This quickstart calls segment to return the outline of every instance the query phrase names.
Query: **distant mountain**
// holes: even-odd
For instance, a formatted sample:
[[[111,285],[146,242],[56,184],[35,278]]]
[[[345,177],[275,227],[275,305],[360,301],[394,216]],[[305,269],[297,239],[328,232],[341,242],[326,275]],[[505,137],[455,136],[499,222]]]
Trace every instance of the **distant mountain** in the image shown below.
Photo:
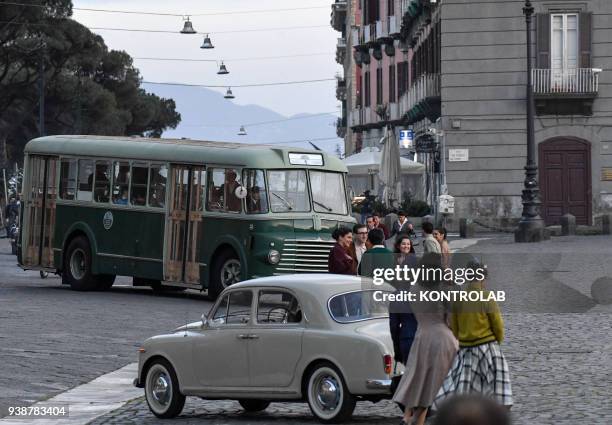
[[[299,114],[288,117],[258,105],[238,105],[224,98],[222,94],[205,88],[193,87],[150,85],[143,83],[143,88],[162,97],[174,99],[183,119],[177,129],[165,131],[163,137],[186,138],[217,141],[228,141],[248,143],[274,143],[308,139],[321,148],[329,152],[334,152],[339,144],[343,150],[343,139],[337,138],[335,129],[336,116],[329,114],[322,115],[312,114]],[[308,142],[279,144],[282,146],[312,147]],[[275,123],[248,126],[248,124],[283,120],[288,118],[301,118]],[[241,124],[245,124],[247,136],[237,136]],[[335,138],[336,140],[316,141],[324,138]]]

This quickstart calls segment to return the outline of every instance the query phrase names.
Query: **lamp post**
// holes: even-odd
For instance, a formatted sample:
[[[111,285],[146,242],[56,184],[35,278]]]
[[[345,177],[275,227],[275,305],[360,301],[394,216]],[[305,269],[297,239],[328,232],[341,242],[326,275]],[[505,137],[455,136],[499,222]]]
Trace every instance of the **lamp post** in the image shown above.
[[[45,136],[45,74],[45,63],[44,65],[45,57],[46,44],[44,40],[41,40],[40,51],[39,76],[39,136],[41,137]]]
[[[537,173],[538,169],[535,159],[535,138],[534,121],[535,111],[533,95],[532,66],[532,40],[531,31],[534,8],[530,0],[526,0],[523,10],[526,22],[527,54],[527,85],[526,89],[527,115],[527,160],[525,168],[525,176],[524,187],[522,194],[523,212],[518,227],[515,231],[515,242],[539,242],[549,237],[543,221],[539,213],[541,203],[539,193],[539,187],[537,179]]]

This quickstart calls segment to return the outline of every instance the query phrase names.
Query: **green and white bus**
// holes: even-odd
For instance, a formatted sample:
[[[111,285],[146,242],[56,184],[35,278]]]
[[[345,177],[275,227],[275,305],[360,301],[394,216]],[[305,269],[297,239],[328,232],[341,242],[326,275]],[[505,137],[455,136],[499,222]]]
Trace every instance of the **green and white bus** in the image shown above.
[[[26,144],[21,237],[18,258],[22,268],[60,273],[63,282],[76,290],[103,290],[111,287],[117,275],[132,276],[135,285],[150,285],[156,288],[191,288],[205,291],[213,299],[227,286],[238,281],[268,275],[327,271],[328,254],[333,244],[331,233],[338,225],[352,226],[355,221],[350,214],[346,185],[346,168],[338,158],[319,151],[263,145],[130,137],[74,136],[52,136],[35,139]]]

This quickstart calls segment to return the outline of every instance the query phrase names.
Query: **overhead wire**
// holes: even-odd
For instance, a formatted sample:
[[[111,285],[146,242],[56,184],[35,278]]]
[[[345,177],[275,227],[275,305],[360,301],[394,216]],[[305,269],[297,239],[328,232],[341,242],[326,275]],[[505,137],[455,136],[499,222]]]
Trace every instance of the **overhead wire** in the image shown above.
[[[207,35],[231,34],[240,33],[249,33],[275,31],[289,31],[305,29],[324,28],[328,28],[328,25],[313,25],[311,26],[276,27],[274,28],[261,28],[238,30],[212,31],[201,31],[195,32],[192,34]],[[145,33],[177,34],[184,36],[180,31],[126,28],[99,27],[86,27],[91,30],[102,31],[111,31],[126,32]],[[28,22],[0,21],[0,23],[10,25],[39,26],[53,26],[52,24]]]
[[[311,114],[304,116],[284,118],[284,119],[266,121],[250,123],[234,124],[207,125],[205,124],[181,124],[181,126],[190,127],[222,128],[227,128],[236,127],[242,125],[249,128],[257,126],[278,123],[295,120],[308,119],[321,116],[330,115],[340,112],[336,110],[337,111],[326,112]]]
[[[166,12],[153,12],[129,10],[109,9],[78,7],[73,7],[72,10],[103,13],[126,14],[157,16],[188,17],[231,15],[262,13],[271,13],[286,12],[329,8],[329,6],[310,6],[306,7],[287,8],[277,9],[264,9],[244,10],[232,11],[214,12],[180,13],[182,14]],[[42,4],[32,4],[16,2],[9,2],[3,1],[0,6],[15,6],[32,7],[45,8],[49,6]]]
[[[269,60],[276,59],[294,58],[301,57],[324,56],[329,56],[335,54],[332,52],[323,52],[319,53],[298,54],[290,55],[271,56],[251,57],[239,58],[227,59],[223,59],[225,63],[244,61]],[[217,59],[204,59],[182,58],[172,58],[150,57],[133,57],[133,59],[138,60],[163,61],[190,62],[221,62]]]
[[[213,85],[182,83],[166,82],[142,81],[143,84],[161,85],[176,86],[195,87],[210,88],[229,88],[227,87],[236,88],[263,87],[271,86],[292,85],[314,83],[330,81],[335,81],[336,78],[325,78],[323,79],[306,80],[294,81],[278,82],[264,83],[242,84],[232,85],[234,84]]]

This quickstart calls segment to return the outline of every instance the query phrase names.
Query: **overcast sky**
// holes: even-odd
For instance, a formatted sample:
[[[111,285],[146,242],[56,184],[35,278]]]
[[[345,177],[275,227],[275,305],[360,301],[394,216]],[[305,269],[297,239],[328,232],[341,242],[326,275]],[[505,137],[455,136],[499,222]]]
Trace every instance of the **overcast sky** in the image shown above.
[[[74,7],[83,7],[185,14],[195,15],[199,13],[272,9],[302,8],[312,6],[324,6],[324,8],[284,12],[207,16],[191,16],[196,31],[210,33],[215,49],[205,50],[199,48],[203,40],[201,35],[125,32],[92,30],[102,35],[110,48],[125,50],[133,57],[181,58],[226,60],[230,75],[216,75],[217,67],[215,63],[192,63],[134,60],[145,81],[175,82],[220,85],[231,85],[331,78],[342,69],[335,62],[335,47],[338,34],[330,26],[330,0],[177,0],[173,1],[147,0],[104,1],[98,0],[73,0]],[[233,89],[238,104],[259,104],[286,116],[298,113],[319,113],[337,111],[339,104],[335,97],[335,81],[300,85]],[[179,31],[183,24],[181,17],[116,14],[74,10],[74,18],[88,27],[104,27]],[[257,32],[216,34],[214,32],[296,26],[323,26],[319,28]],[[301,54],[328,53],[317,56],[232,62],[232,59]],[[226,89],[215,89],[222,92]]]

